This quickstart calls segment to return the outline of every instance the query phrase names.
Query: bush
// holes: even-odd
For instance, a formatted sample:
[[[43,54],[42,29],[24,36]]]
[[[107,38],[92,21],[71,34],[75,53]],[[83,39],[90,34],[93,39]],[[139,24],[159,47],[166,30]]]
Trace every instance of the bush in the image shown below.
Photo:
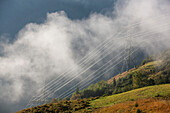
[[[50,103],[57,103],[57,101],[54,97]]]
[[[138,107],[139,106],[137,102],[135,103],[135,107]]]
[[[136,113],[141,113],[141,110],[139,109],[137,109]]]

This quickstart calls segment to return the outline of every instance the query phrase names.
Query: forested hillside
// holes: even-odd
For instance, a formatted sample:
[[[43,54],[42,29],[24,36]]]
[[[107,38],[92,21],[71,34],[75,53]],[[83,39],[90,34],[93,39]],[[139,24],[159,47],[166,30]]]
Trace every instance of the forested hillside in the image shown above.
[[[115,94],[127,91],[134,89],[143,87],[153,85],[163,84],[170,83],[170,50],[168,50],[159,55],[151,56],[143,60],[140,65],[135,68],[129,70],[117,75],[109,80],[107,81],[103,81],[105,80],[100,81],[95,84],[92,84],[87,88],[80,91],[76,91],[72,96],[71,98],[72,100],[76,99],[93,97],[100,96],[104,96],[108,95]]]

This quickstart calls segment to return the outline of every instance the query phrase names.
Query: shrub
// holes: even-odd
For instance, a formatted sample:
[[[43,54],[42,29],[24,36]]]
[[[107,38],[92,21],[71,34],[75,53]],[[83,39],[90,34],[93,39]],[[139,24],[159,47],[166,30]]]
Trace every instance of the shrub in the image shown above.
[[[135,107],[138,107],[139,106],[137,102],[135,103]]]
[[[50,103],[57,103],[57,101],[54,97]]]
[[[141,113],[141,110],[139,109],[137,109],[136,113]]]

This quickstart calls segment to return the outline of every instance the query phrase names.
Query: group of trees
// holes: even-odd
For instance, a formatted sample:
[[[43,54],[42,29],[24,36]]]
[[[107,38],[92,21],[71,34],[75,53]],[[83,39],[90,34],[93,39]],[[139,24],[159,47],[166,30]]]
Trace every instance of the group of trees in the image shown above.
[[[164,75],[160,75],[154,79],[150,78],[148,78],[148,76],[143,74],[140,72],[135,72],[134,74],[130,74],[123,78],[120,78],[117,80],[114,78],[112,83],[110,84],[106,83],[108,82],[103,80],[95,84],[90,85],[89,87],[85,89],[80,91],[75,91],[79,93],[74,93],[72,97],[72,99],[82,98],[86,98],[100,96],[104,96],[108,95],[115,94],[127,91],[134,89],[143,87],[152,85],[159,84],[170,83],[170,74]]]
[[[103,81],[98,82],[95,84],[90,85],[89,87],[80,91],[78,90],[75,91],[77,92],[73,94],[71,98],[73,99],[82,98],[86,98],[99,96],[103,96],[108,95],[115,94],[127,91],[134,89],[152,85],[159,84],[170,83],[170,62],[159,65],[159,68],[153,64],[155,63],[147,64],[147,63],[154,60],[150,59],[152,58],[148,58],[143,61],[141,66],[138,67],[138,68],[131,72],[129,72],[127,76],[117,79],[117,81],[114,77],[113,80],[111,84],[108,84],[107,81],[101,80]],[[139,68],[143,66],[144,68],[141,69]],[[151,76],[148,75],[153,75],[153,77]]]
[[[109,88],[109,84],[107,84],[107,82],[103,80],[95,84],[90,85],[88,88],[81,91],[80,90],[78,96],[80,93],[81,97],[82,98],[86,98],[90,97],[101,96],[106,93],[107,93],[106,90],[107,92]],[[76,96],[76,93],[75,94]]]

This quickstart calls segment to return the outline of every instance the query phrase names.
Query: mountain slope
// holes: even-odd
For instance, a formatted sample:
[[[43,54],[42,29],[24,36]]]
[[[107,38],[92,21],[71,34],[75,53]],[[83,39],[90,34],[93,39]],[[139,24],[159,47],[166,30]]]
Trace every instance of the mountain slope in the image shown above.
[[[143,112],[147,113],[151,112],[151,113],[155,112],[160,113],[166,113],[170,112],[170,84],[164,84],[162,85],[158,85],[145,87],[143,88],[137,89],[119,94],[116,94],[111,96],[101,97],[101,98],[90,102],[93,107],[98,108],[98,109],[93,112],[97,113],[111,113],[118,112],[123,113],[136,112],[137,110],[138,109]],[[134,104],[138,103],[137,104],[137,105]],[[108,106],[110,107],[105,107]]]
[[[136,109],[138,108],[143,111],[148,111],[148,110],[156,112],[159,112],[159,110],[164,111],[166,111],[166,113],[170,110],[170,84],[164,84],[162,85],[158,85],[145,87],[143,88],[137,89],[122,93],[104,97],[96,98],[83,99],[73,100],[67,101],[69,100],[63,100],[57,103],[44,104],[44,105],[39,106],[27,109],[17,112],[18,113],[65,113],[73,112],[74,113],[84,113],[82,112],[91,113],[89,112],[110,113],[120,111],[123,113],[127,112],[127,110],[134,111],[138,110]],[[135,104],[137,101],[138,106],[135,106]],[[155,109],[154,107],[156,106],[157,108]],[[113,110],[112,108],[117,108]],[[124,109],[127,108],[129,109]]]
[[[121,103],[111,106],[98,109],[93,113],[169,113],[170,111],[170,100],[164,100],[152,98],[147,98],[149,99],[142,99],[134,101],[130,101],[122,103]]]
[[[101,107],[110,106],[110,105],[119,103],[123,102],[136,100],[140,99],[144,99],[154,97],[169,97],[170,95],[170,84],[165,84],[161,85],[158,85],[150,86],[142,88],[136,89],[122,93],[109,96],[103,97],[100,98],[95,100],[90,103],[93,107]]]
[[[119,93],[142,87],[154,85],[170,83],[170,50],[169,50],[159,55],[155,55],[154,57],[149,57],[143,60],[141,64],[135,68],[129,70],[115,76],[109,80],[107,81],[103,81],[105,80],[100,81],[95,84],[91,84],[88,88],[81,90],[78,94],[74,93],[73,94],[71,98],[71,99],[75,100],[74,99],[86,98],[106,95],[110,95]]]
[[[52,101],[51,103],[38,106],[23,110],[17,113],[48,113],[53,112],[51,113],[56,113],[81,112],[79,113],[86,112],[115,112],[119,111],[124,113],[129,111],[134,112],[136,109],[136,112],[141,110],[145,112],[159,112],[160,109],[166,112],[170,112],[169,110],[170,106],[170,56],[170,49],[161,54],[156,57],[149,57],[142,62],[141,65],[128,71],[122,73],[114,77],[107,81],[103,80],[91,85],[87,88],[80,91],[78,90],[73,94],[70,100]],[[138,111],[137,106],[133,105],[136,101],[139,105],[139,109]],[[126,109],[122,108],[127,103]],[[113,108],[118,111],[113,111],[112,108]],[[128,106],[132,106],[129,109]],[[160,105],[156,107],[156,105]]]

